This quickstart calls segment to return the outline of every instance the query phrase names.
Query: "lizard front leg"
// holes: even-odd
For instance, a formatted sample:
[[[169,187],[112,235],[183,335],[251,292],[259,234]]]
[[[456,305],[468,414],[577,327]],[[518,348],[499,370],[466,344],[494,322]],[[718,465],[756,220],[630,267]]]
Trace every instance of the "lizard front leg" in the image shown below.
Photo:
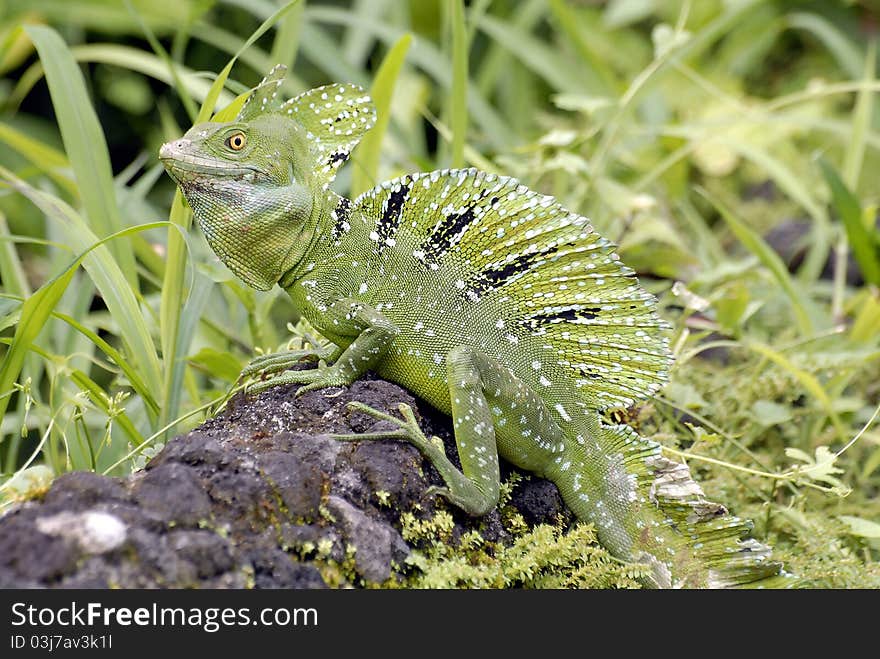
[[[562,451],[562,430],[547,411],[543,401],[523,381],[497,361],[480,352],[467,347],[456,347],[447,354],[449,388],[455,439],[462,469],[458,469],[446,456],[443,450],[428,440],[420,430],[409,407],[401,404],[404,421],[357,403],[356,409],[399,426],[400,430],[365,434],[333,435],[337,439],[351,440],[372,439],[396,439],[410,442],[432,463],[444,480],[446,487],[433,489],[470,514],[475,516],[486,514],[498,504],[500,489],[498,442],[495,428],[506,426],[508,431],[516,433],[517,441],[512,449],[518,464],[528,465],[533,471],[547,465],[554,455]]]
[[[309,391],[334,386],[345,386],[352,383],[379,360],[391,342],[399,333],[399,329],[384,315],[362,302],[347,298],[336,302],[327,310],[327,317],[333,325],[334,335],[355,337],[345,350],[338,348],[327,351],[326,355],[335,360],[328,366],[322,353],[317,353],[319,360],[317,368],[306,370],[285,372],[247,387],[249,392],[258,393],[272,387],[290,384],[303,384],[296,392],[297,396]],[[300,354],[293,362],[282,352],[277,360],[266,359],[263,363],[268,367],[262,371],[275,372],[291,365],[304,355]],[[301,352],[292,350],[292,354]]]

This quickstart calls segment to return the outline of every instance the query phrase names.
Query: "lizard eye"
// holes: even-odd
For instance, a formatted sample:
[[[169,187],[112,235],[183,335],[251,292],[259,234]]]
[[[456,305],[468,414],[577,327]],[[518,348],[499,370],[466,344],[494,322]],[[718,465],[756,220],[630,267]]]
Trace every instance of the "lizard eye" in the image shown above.
[[[236,132],[227,138],[225,142],[228,147],[234,151],[239,151],[244,148],[246,141],[244,133],[240,132]]]

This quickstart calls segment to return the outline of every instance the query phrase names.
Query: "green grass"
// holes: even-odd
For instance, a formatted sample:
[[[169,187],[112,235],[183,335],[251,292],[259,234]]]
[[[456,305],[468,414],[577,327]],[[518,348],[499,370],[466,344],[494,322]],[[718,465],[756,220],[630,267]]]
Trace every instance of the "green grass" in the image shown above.
[[[126,2],[32,0],[11,5],[0,22],[0,317],[0,496],[8,505],[28,482],[77,468],[124,476],[171,436],[198,423],[224,397],[255,349],[275,349],[289,338],[285,326],[296,318],[284,293],[250,291],[217,263],[157,160],[157,147],[198,120],[233,117],[243,95],[277,61],[293,66],[283,92],[290,95],[327,82],[351,81],[372,89],[380,121],[340,175],[336,187],[348,195],[405,172],[471,165],[517,177],[589,217],[661,301],[664,316],[673,322],[677,362],[669,388],[629,415],[638,427],[690,463],[712,496],[756,521],[759,536],[769,540],[815,586],[879,585],[880,472],[880,233],[877,229],[880,151],[876,41],[868,36],[869,12],[861,3],[770,0],[576,3],[563,0],[431,0],[351,2]],[[796,219],[808,227],[789,251],[800,251],[799,262],[790,264],[768,236]],[[849,258],[860,282],[846,279]]]

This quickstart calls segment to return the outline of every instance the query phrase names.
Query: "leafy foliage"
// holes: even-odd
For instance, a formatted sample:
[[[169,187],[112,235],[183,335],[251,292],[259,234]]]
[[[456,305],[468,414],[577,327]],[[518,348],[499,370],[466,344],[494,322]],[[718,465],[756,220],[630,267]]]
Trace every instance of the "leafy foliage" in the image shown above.
[[[70,0],[7,0],[0,21],[0,401],[0,499],[11,501],[44,484],[48,473],[85,468],[118,475],[137,467],[170,433],[191,427],[222,400],[254,349],[273,351],[288,340],[283,328],[296,317],[281,291],[255,293],[233,278],[208,250],[156,158],[159,144],[180,135],[195,119],[234,117],[244,92],[278,61],[293,71],[282,92],[290,95],[327,82],[352,82],[371,88],[384,112],[380,130],[360,147],[334,185],[342,192],[360,191],[396,175],[460,163],[514,176],[590,218],[658,297],[675,329],[676,368],[665,392],[638,409],[614,411],[691,463],[714,498],[758,522],[757,534],[773,542],[805,583],[821,586],[880,585],[877,574],[880,471],[880,280],[880,231],[877,220],[880,145],[875,14],[866,3],[768,0],[580,3],[563,0],[352,0],[348,2],[257,0]],[[461,564],[460,583],[497,585],[514,573],[516,585],[624,584],[629,577],[610,564],[597,580],[553,581],[579,572],[576,539],[586,544],[590,530],[582,537],[548,528],[501,551],[508,574]]]

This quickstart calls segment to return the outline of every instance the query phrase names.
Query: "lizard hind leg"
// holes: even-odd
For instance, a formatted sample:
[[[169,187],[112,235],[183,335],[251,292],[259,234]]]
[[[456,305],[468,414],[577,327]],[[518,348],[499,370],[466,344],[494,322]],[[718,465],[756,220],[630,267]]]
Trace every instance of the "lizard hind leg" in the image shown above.
[[[363,433],[337,434],[329,435],[334,439],[345,441],[384,440],[392,439],[408,442],[420,451],[439,472],[447,487],[433,487],[428,489],[428,494],[439,494],[471,515],[477,516],[485,514],[494,508],[498,501],[500,489],[500,480],[497,467],[497,451],[494,446],[486,449],[486,453],[494,454],[495,467],[493,480],[491,474],[485,479],[476,480],[468,477],[453,464],[446,455],[439,440],[428,439],[419,426],[411,407],[403,402],[397,406],[404,420],[402,420],[358,402],[353,402],[348,405],[349,409],[359,411],[379,420],[388,422],[399,428],[395,430]]]
[[[500,491],[499,442],[495,427],[506,427],[502,437],[516,436],[505,455],[524,468],[539,472],[555,452],[562,450],[561,437],[562,431],[547,412],[541,399],[507,368],[481,352],[461,346],[451,349],[447,356],[449,391],[454,432],[461,469],[457,468],[447,457],[441,448],[426,438],[419,428],[409,407],[405,405],[400,406],[404,421],[360,404],[353,404],[356,408],[378,419],[388,421],[398,426],[398,430],[388,432],[334,436],[339,439],[353,440],[368,439],[397,439],[410,442],[432,463],[444,480],[446,487],[434,490],[471,515],[478,516],[491,511],[498,503]],[[529,445],[519,441],[520,434]]]

